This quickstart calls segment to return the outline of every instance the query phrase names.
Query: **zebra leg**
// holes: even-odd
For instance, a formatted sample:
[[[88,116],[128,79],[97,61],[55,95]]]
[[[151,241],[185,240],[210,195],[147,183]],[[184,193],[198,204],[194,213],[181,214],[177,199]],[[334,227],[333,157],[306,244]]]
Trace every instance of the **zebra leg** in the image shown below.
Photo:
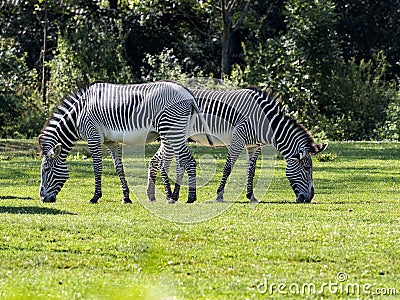
[[[195,160],[189,151],[189,149],[187,149],[188,152],[187,161],[185,164],[185,168],[188,175],[188,190],[189,190],[187,203],[192,203],[197,200],[196,189],[196,168],[197,164]]]
[[[102,196],[102,185],[101,181],[102,171],[102,157],[101,142],[99,136],[98,138],[87,142],[91,153],[93,163],[95,182],[95,189],[93,198],[89,201],[90,204],[94,204],[98,203],[98,201]]]
[[[129,197],[129,190],[125,176],[124,169],[121,156],[121,149],[118,143],[114,143],[110,142],[105,144],[113,160],[116,173],[117,173],[120,179],[122,188],[123,196],[122,203],[126,204],[128,203],[132,203],[132,202]]]
[[[176,202],[179,197],[180,185],[177,183],[175,183],[174,192],[172,192],[170,183],[169,176],[170,165],[174,155],[173,149],[164,143],[162,144],[156,153],[150,161],[149,170],[148,182],[147,189],[147,195],[150,201],[155,201],[155,183],[158,169],[160,171],[166,194],[166,199],[168,203],[172,204]],[[182,176],[178,175],[181,173],[178,170],[177,172],[178,182]],[[177,171],[179,166],[177,163]]]
[[[173,149],[168,145],[170,144],[164,144],[164,145],[161,157],[160,169],[161,177],[163,182],[166,195],[166,197],[167,203],[171,204],[175,203],[175,201],[172,196],[172,192],[169,177],[169,173],[171,162],[173,158]]]
[[[185,169],[182,155],[179,155],[179,158],[177,155],[176,170],[176,181],[174,186],[174,190],[172,194],[172,201],[177,202],[179,198],[180,190],[183,178],[184,173],[184,169]]]
[[[169,153],[174,154],[176,158],[177,172],[175,190],[170,202],[177,200],[178,198],[184,172],[186,169],[189,179],[189,191],[188,202],[194,202],[196,199],[196,167],[195,162],[186,144],[192,109],[192,100],[186,99],[178,102],[164,110],[164,114],[157,125],[159,129],[159,133],[162,140],[166,144],[165,150],[170,149],[174,151],[168,152],[166,150],[163,162],[164,166],[161,168],[163,179],[167,177],[169,169],[169,163],[172,158]],[[163,172],[168,172],[164,174]]]
[[[173,200],[177,201],[179,197],[180,187],[181,186],[184,173],[185,170],[188,175],[188,190],[189,190],[187,203],[191,203],[195,202],[197,198],[196,191],[196,162],[186,144],[181,146],[179,151],[179,155],[177,155],[177,162],[176,167],[177,179],[175,185],[174,191],[172,195]]]
[[[162,151],[161,153],[162,146],[160,146],[160,147],[153,157],[151,158],[149,163],[148,178],[146,193],[147,196],[149,201],[154,202],[156,201],[155,194],[155,184],[157,176],[157,173],[160,168],[160,166],[162,159]]]
[[[226,162],[224,166],[222,179],[221,180],[219,187],[217,190],[217,197],[216,201],[219,202],[223,202],[224,200],[223,196],[224,192],[224,190],[227,180],[230,175],[234,165],[244,147],[245,147],[245,143],[243,141],[238,135],[238,134],[234,132],[233,134],[232,141],[231,145],[229,146],[228,151]]]
[[[165,168],[164,164],[168,164],[167,168],[169,171],[170,160],[166,163],[164,162],[165,150],[166,152],[163,142],[160,147],[155,154],[151,159],[149,163],[148,180],[146,193],[149,201],[156,201],[155,194],[155,184],[158,170],[160,170],[165,189],[166,195],[167,200],[170,200],[172,196],[172,193],[169,181],[168,172]]]
[[[183,166],[181,161],[178,161],[176,164],[176,181],[174,186],[174,190],[171,197],[171,203],[174,203],[178,201],[180,192],[180,188],[182,183],[184,172],[184,166]]]
[[[192,203],[197,200],[196,189],[196,168],[197,164],[188,147],[186,143],[186,138],[184,142],[180,147],[175,150],[177,162],[176,167],[177,179],[175,185],[174,192],[172,196],[175,201],[177,201],[179,197],[180,187],[181,186],[184,173],[186,170],[188,177],[188,196],[187,203]]]
[[[259,201],[255,198],[253,188],[253,181],[255,173],[257,159],[261,151],[261,147],[257,146],[258,147],[247,148],[248,159],[247,164],[247,179],[248,177],[247,183],[246,196],[250,201],[251,202],[256,203]]]

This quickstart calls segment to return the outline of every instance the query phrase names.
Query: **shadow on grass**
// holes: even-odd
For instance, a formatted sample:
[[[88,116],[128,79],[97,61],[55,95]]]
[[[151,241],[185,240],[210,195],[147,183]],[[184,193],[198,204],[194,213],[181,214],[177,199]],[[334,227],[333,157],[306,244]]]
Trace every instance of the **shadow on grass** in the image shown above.
[[[274,205],[297,205],[301,206],[320,205],[342,205],[357,204],[361,205],[365,204],[384,203],[392,203],[385,201],[381,202],[367,201],[361,201],[363,200],[357,201],[353,200],[351,201],[341,200],[330,202],[313,201],[310,203],[297,203],[296,201],[282,200],[280,201],[260,201],[257,203],[251,203],[247,201],[231,201],[233,202],[225,201],[226,202],[231,203],[242,204],[246,204],[257,205],[261,204]]]
[[[285,200],[271,201],[264,201],[264,200],[254,203],[252,203],[248,201],[242,200],[244,201],[235,201],[232,203],[245,204],[255,204],[253,205],[262,204],[298,204],[294,201]],[[228,200],[227,202],[229,202]]]
[[[222,202],[214,201],[204,202],[207,203],[212,203],[210,204],[216,203],[220,203],[227,204],[225,203],[236,204],[250,204],[254,205],[261,204],[297,204],[296,201],[285,200],[271,201],[264,201],[264,200],[254,203],[251,202],[247,200],[234,200],[236,201],[229,200],[225,200]]]
[[[39,214],[60,215],[77,215],[76,213],[72,213],[67,211],[56,209],[44,207],[30,206],[0,206],[0,214],[2,213],[15,214]]]
[[[0,196],[0,200],[33,200],[33,198],[31,197],[23,197],[15,196],[11,196],[7,195],[9,196]]]

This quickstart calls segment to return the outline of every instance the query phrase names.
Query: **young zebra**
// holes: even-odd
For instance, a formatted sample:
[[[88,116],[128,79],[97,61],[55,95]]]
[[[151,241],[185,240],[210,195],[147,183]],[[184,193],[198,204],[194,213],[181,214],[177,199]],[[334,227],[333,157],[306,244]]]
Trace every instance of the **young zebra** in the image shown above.
[[[217,193],[217,201],[222,201],[226,182],[239,155],[244,148],[247,150],[247,178],[246,197],[253,202],[257,202],[253,189],[253,181],[257,159],[263,146],[269,144],[274,146],[283,156],[287,161],[286,175],[296,196],[296,201],[300,203],[308,203],[314,198],[314,185],[312,177],[313,172],[311,155],[317,154],[326,148],[328,144],[314,144],[311,134],[301,125],[283,113],[280,107],[280,103],[276,96],[272,96],[272,91],[265,93],[256,89],[250,88],[230,91],[191,90],[202,111],[213,136],[215,146],[228,146],[228,152],[223,174]],[[166,190],[170,189],[168,179],[162,169],[164,165],[168,165],[172,158],[170,153],[166,153],[161,147],[150,162],[147,195],[154,195],[154,185],[158,168],[161,168],[161,173]],[[202,124],[196,118],[191,139],[206,146],[206,138]],[[179,196],[180,183],[176,182],[172,198],[176,201]]]
[[[57,195],[69,176],[66,159],[78,139],[87,140],[93,161],[95,180],[95,191],[90,203],[97,203],[102,194],[101,180],[102,170],[102,156],[101,145],[105,144],[113,159],[116,171],[120,178],[123,192],[123,203],[131,203],[129,196],[129,189],[125,178],[119,143],[138,145],[153,141],[160,136],[162,149],[167,149],[168,153],[175,153],[177,162],[177,177],[182,178],[184,170],[188,172],[189,182],[189,191],[188,202],[196,201],[196,163],[186,144],[189,123],[193,108],[199,114],[199,109],[192,95],[186,88],[171,82],[155,82],[146,84],[120,85],[105,83],[95,83],[66,98],[46,123],[38,139],[42,159],[41,172],[40,199],[44,202],[55,202]],[[173,195],[166,195],[168,199]]]

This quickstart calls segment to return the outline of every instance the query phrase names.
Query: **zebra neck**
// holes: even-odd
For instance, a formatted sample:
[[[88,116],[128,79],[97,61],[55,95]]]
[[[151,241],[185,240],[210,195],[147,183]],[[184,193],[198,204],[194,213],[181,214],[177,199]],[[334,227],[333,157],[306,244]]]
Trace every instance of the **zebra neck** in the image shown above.
[[[46,141],[46,143],[52,147],[60,143],[62,146],[62,151],[60,155],[61,158],[66,158],[78,140],[79,136],[75,125],[74,118],[70,114],[62,116],[55,114],[49,121],[48,123],[42,131],[42,135]]]
[[[262,143],[271,144],[287,159],[298,153],[299,149],[304,148],[306,149],[311,147],[313,143],[311,135],[303,126],[292,119],[283,112],[280,107],[281,103],[279,99],[279,95],[272,95],[272,90],[269,90],[268,94],[256,89],[250,89],[252,92],[252,97],[255,98],[262,112],[262,113],[258,112],[254,122],[256,122],[254,126],[260,130]],[[260,117],[263,113],[264,118]]]
[[[67,156],[78,140],[79,139],[77,129],[74,122],[71,120],[66,120],[66,122],[61,123],[61,126],[59,127],[58,134],[59,140],[60,142],[63,146],[64,151],[61,153],[66,155]]]
[[[287,116],[282,114],[282,119],[275,127],[273,122],[271,122],[271,127],[274,127],[273,130],[274,133],[272,143],[275,147],[282,155],[286,159],[291,157],[298,153],[300,149],[307,149],[311,147],[313,142],[310,133],[301,125]]]

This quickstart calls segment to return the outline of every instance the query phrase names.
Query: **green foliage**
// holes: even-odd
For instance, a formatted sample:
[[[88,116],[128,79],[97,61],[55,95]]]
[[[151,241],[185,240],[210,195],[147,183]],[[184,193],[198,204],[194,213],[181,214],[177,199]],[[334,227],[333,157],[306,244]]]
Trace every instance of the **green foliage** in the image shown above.
[[[353,140],[366,140],[378,138],[375,134],[376,130],[384,125],[386,117],[385,112],[390,102],[396,98],[396,89],[394,85],[384,80],[386,72],[387,64],[386,59],[382,52],[374,56],[374,60],[357,62],[353,59],[346,64],[342,63],[337,65],[329,79],[327,88],[323,92],[324,102],[321,106],[323,109],[321,119],[321,127],[331,139],[340,140],[346,139]]]
[[[336,32],[338,20],[333,1],[300,1],[295,0],[286,2],[285,12],[287,28],[287,32],[283,35],[267,39],[264,43],[250,44],[244,44],[244,50],[246,62],[246,68],[239,72],[249,84],[273,87],[283,93],[284,103],[292,114],[307,127],[329,139],[338,140],[362,140],[379,139],[385,136],[384,132],[386,127],[392,128],[387,133],[392,139],[397,137],[389,132],[396,131],[396,121],[398,117],[393,111],[394,102],[397,97],[396,86],[386,79],[388,64],[385,54],[381,51],[376,54],[369,60],[344,59]],[[388,104],[392,102],[390,110]]]
[[[5,40],[1,39],[0,42],[0,137],[34,137],[41,128],[44,121],[44,110],[40,104],[40,97],[35,86],[37,78],[35,71],[28,68],[25,61],[27,53],[20,55],[14,45],[12,40]]]
[[[367,61],[372,59],[377,52],[382,51],[386,54],[388,63],[388,78],[392,79],[398,76],[400,69],[400,41],[400,27],[398,27],[400,2],[399,0],[371,0],[357,1],[335,0],[338,23],[336,27],[336,33],[343,50],[343,55],[346,60],[350,60],[354,57],[358,63],[363,59]]]
[[[54,59],[49,62],[49,66],[51,71],[50,93],[49,97],[53,103],[58,103],[68,92],[97,80],[116,83],[129,83],[133,81],[131,73],[126,60],[124,35],[121,28],[121,24],[116,19],[97,16],[98,15],[87,15],[83,16],[77,16],[69,21],[75,24],[70,31],[60,32],[58,35],[58,45],[54,55]]]
[[[70,91],[96,80],[122,83],[163,79],[179,80],[199,76],[221,78],[222,16],[218,1],[175,0],[169,1],[141,1],[133,0],[113,1],[114,9],[110,8],[110,1],[70,0],[72,1],[19,1],[17,6],[13,1],[2,2],[0,13],[0,38],[8,43],[2,45],[2,64],[6,57],[15,57],[13,69],[7,70],[8,79],[0,78],[7,85],[11,81],[24,87],[3,88],[0,118],[1,122],[0,136],[31,136],[37,134],[43,119],[43,112],[56,104]],[[282,0],[278,1],[251,1],[242,25],[232,38],[232,57],[228,60],[236,63],[230,75],[223,78],[238,86],[272,87],[281,94],[288,111],[317,135],[332,139],[398,139],[398,94],[400,47],[400,28],[397,23],[400,1],[378,0],[355,1],[341,0]],[[48,96],[45,104],[40,104],[43,78],[49,80]],[[228,1],[234,7],[243,5],[246,1]],[[12,124],[11,120],[20,119],[22,115],[24,124]]]
[[[175,56],[174,49],[164,49],[160,54],[156,55],[146,54],[144,61],[145,67],[142,68],[142,74],[141,81],[146,82],[160,80],[171,80],[190,88],[217,90],[231,90],[236,89],[242,86],[243,82],[240,75],[240,69],[234,69],[231,76],[226,76],[221,80],[214,78],[212,73],[208,77],[204,76],[202,72],[185,73],[182,66],[183,64],[179,58]]]
[[[144,82],[154,81],[161,80],[170,80],[178,82],[184,81],[188,76],[184,73],[182,69],[182,65],[178,58],[174,54],[174,49],[165,49],[158,55],[152,55],[147,53],[145,56],[144,62],[147,66],[147,68],[142,67],[142,76],[141,80]]]
[[[82,153],[79,151],[75,152],[77,153],[70,154],[68,155],[67,160],[68,161],[85,160],[89,157],[90,157],[90,153]]]
[[[379,139],[394,140],[400,140],[400,89],[397,94],[397,97],[393,97],[392,100],[387,107],[385,114],[385,121],[381,127],[376,130]]]
[[[283,35],[272,38],[254,45],[245,45],[246,65],[245,73],[249,84],[256,84],[266,87],[273,87],[284,94],[285,103],[289,109],[293,113],[307,126],[313,124],[318,112],[318,94],[324,79],[328,76],[330,71],[337,61],[339,50],[333,36],[333,30],[335,22],[334,7],[330,0],[318,1],[287,1],[285,13],[286,17],[287,32]]]
[[[327,153],[323,152],[323,153],[318,154],[315,158],[316,161],[321,162],[329,162],[333,161],[337,159],[338,155],[337,153]]]

